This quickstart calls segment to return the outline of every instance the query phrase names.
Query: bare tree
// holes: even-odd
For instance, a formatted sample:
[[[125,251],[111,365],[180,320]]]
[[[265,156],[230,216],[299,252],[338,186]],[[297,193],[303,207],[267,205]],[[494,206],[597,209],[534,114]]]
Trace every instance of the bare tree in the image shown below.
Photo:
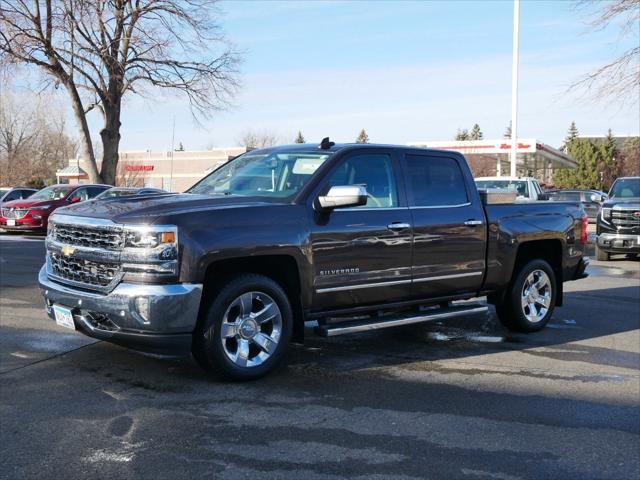
[[[126,93],[142,93],[147,87],[159,87],[186,94],[195,117],[206,116],[213,111],[227,106],[238,85],[236,78],[239,56],[224,40],[215,17],[214,0],[32,0],[0,0],[0,62],[22,64],[38,68],[57,86],[66,88],[80,133],[83,155],[87,162],[91,180],[114,184],[116,177],[120,136],[122,100]],[[103,153],[99,172],[86,114],[95,109],[102,114],[103,126],[100,133]]]
[[[75,142],[67,135],[63,115],[54,113],[57,111],[52,102],[44,100],[35,95],[22,95],[16,98],[3,82],[0,98],[0,185],[24,185],[29,183],[41,185],[54,178],[56,170],[62,167],[76,152]]]
[[[632,47],[628,49],[618,57],[590,72],[569,86],[569,91],[581,91],[585,92],[586,97],[592,100],[613,100],[618,102],[622,105],[637,105],[640,100],[640,47],[638,41],[638,35],[640,31],[640,0],[615,0],[603,2],[596,0],[579,0],[577,4],[579,8],[591,8],[595,5],[597,7],[590,25],[593,29],[601,30],[613,24],[619,25],[621,38],[629,36],[636,39]]]
[[[271,132],[264,131],[260,132],[251,130],[246,130],[237,141],[241,146],[245,147],[249,150],[260,148],[264,148],[276,145],[279,141],[279,137]]]

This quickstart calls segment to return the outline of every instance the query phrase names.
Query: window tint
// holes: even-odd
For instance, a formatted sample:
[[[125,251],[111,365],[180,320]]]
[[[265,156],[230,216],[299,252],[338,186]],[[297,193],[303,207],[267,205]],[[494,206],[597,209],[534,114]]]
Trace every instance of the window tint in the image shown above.
[[[329,177],[329,186],[358,185],[366,185],[368,196],[367,204],[361,207],[374,208],[386,208],[398,206],[397,192],[391,157],[387,154],[356,154],[345,159]]]
[[[103,187],[89,187],[88,190],[88,194],[89,198],[93,198],[95,197],[104,191],[106,190],[108,190]]]
[[[408,180],[408,185],[413,197],[413,206],[437,206],[460,205],[468,202],[465,180],[461,170],[456,160],[443,157],[433,157],[418,155],[407,155],[406,160]]]
[[[581,196],[580,192],[559,192],[554,194],[552,198],[557,201],[573,201],[580,202],[581,200]]]
[[[7,202],[10,201],[20,199],[22,198],[19,190],[15,190],[17,191],[13,191],[6,195],[6,196],[3,201]]]
[[[85,201],[89,199],[88,190],[88,188],[84,187],[86,188],[80,188],[73,192],[69,199],[71,199],[75,197],[80,197],[80,201]]]

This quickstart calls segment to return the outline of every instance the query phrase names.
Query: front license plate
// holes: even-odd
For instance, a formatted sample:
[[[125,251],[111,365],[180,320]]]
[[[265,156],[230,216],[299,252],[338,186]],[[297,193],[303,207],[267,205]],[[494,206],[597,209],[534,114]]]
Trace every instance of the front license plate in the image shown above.
[[[61,326],[75,330],[75,325],[72,313],[70,309],[55,305],[53,306],[56,323]]]
[[[15,226],[16,224],[15,219],[7,219],[7,226]]]

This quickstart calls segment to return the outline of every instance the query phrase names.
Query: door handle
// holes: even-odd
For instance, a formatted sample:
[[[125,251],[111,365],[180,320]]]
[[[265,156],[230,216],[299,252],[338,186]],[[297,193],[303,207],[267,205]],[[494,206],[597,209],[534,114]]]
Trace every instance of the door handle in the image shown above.
[[[386,227],[390,230],[395,231],[399,231],[410,228],[411,226],[410,224],[406,223],[399,222],[395,222],[390,224]]]
[[[464,222],[464,225],[469,226],[478,226],[483,224],[483,221],[479,220],[472,220],[472,219]]]

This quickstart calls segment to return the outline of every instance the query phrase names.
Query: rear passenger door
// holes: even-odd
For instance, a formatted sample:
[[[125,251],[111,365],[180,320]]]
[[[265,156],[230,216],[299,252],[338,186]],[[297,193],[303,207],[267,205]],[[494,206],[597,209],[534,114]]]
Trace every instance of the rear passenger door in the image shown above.
[[[402,162],[409,206],[413,222],[414,241],[412,274],[413,282],[413,295],[419,298],[435,298],[478,291],[481,286],[485,267],[486,227],[485,215],[478,195],[467,187],[473,180],[462,158],[443,154],[431,153],[427,154],[412,153],[405,154]]]

